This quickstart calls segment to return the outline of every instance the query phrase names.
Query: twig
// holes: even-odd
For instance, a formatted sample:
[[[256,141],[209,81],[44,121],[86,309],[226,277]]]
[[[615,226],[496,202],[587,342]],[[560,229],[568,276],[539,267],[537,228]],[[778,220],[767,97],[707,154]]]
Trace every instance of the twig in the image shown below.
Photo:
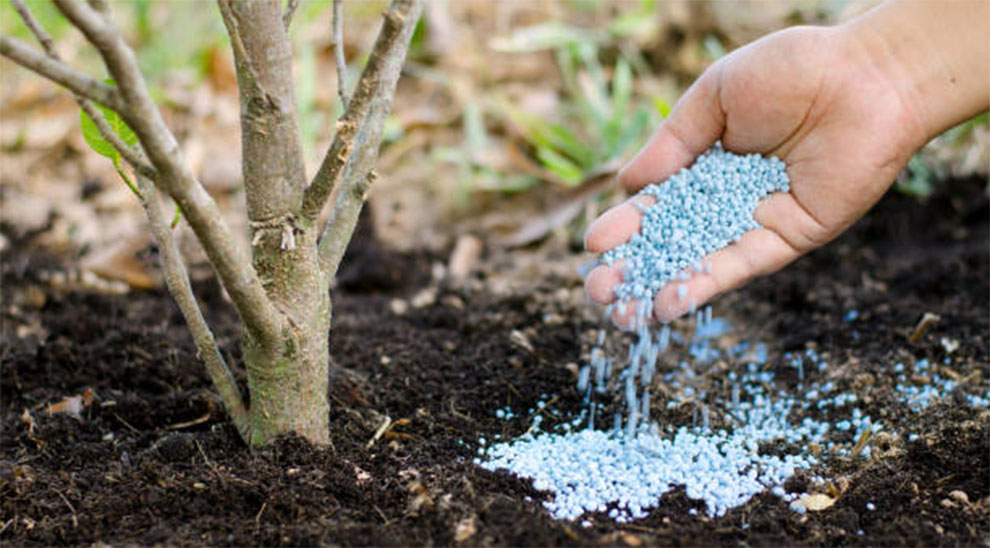
[[[126,108],[119,112],[138,137],[151,163],[162,175],[155,181],[175,199],[203,247],[248,330],[262,341],[278,341],[285,321],[284,316],[269,299],[246,253],[237,243],[223,219],[215,202],[196,179],[184,158],[173,135],[169,130],[149,93],[133,52],[110,21],[78,0],[55,0],[56,6],[99,52],[109,72],[116,82]]]
[[[173,424],[166,426],[166,430],[179,430],[205,423],[213,416],[213,405],[212,400],[209,400],[209,410],[203,415],[197,418],[191,420]]]
[[[18,64],[65,87],[73,92],[104,105],[122,114],[126,108],[116,89],[84,74],[61,62],[53,60],[16,39],[0,35],[0,54]]]
[[[146,179],[139,175],[137,179],[142,198],[142,204],[147,214],[151,230],[159,249],[166,284],[178,306],[193,336],[199,356],[203,361],[210,376],[236,428],[243,434],[249,431],[249,422],[248,413],[235,380],[197,303],[189,279],[188,273],[167,217],[164,213],[157,198],[154,186]],[[187,424],[173,426],[177,428],[197,423],[198,419]]]
[[[392,419],[386,415],[383,421],[380,426],[376,430],[373,436],[366,444],[366,449],[370,449],[374,444],[389,428],[392,424]]]
[[[256,515],[254,519],[256,526],[256,532],[260,527],[260,520],[267,506],[267,498],[263,503],[259,511]]]
[[[25,24],[42,45],[47,54],[54,59],[60,60],[55,49],[53,41],[50,36],[41,26],[28,9],[22,0],[11,0],[12,4]]]
[[[72,515],[73,526],[76,527],[78,526],[78,522],[76,509],[74,507],[65,495],[60,491],[54,490],[59,496],[63,501],[70,511]]]
[[[283,25],[288,33],[295,12],[299,5],[299,0],[288,0],[287,5],[282,17]]]
[[[343,10],[342,8],[343,0],[333,0],[333,7],[332,21],[333,31],[333,42],[335,57],[338,86],[338,94],[340,98],[342,109],[346,111],[348,106],[347,67],[344,53],[343,30]]]
[[[851,451],[849,455],[851,459],[855,459],[861,454],[866,447],[872,435],[872,427],[867,427],[860,435]]]
[[[920,339],[928,330],[932,326],[938,323],[942,319],[939,315],[929,312],[925,312],[917,325],[909,336],[908,339],[909,343],[913,344],[917,344]]]
[[[76,94],[76,98],[84,112],[93,120],[101,134],[134,168],[138,175],[138,195],[150,221],[152,231],[163,257],[162,263],[167,284],[193,334],[198,349],[234,423],[240,429],[247,428],[247,414],[233,378],[222,357],[211,331],[205,321],[193,295],[186,270],[172,232],[170,225],[157,200],[154,185],[145,178],[159,175],[147,162],[142,153],[123,142],[107,123],[105,117],[82,94]],[[12,0],[15,8],[26,25],[40,42],[50,58],[58,62],[58,55],[50,36],[41,26],[21,0]],[[105,3],[93,1],[93,5],[105,14],[108,9]]]
[[[108,125],[103,114],[84,96],[78,93],[74,93],[77,102],[85,113],[93,120],[103,138],[110,143],[135,170],[154,180],[157,174],[154,169],[143,158],[140,153],[123,142],[116,133]],[[42,46],[48,57],[57,62],[62,62],[51,37],[43,28],[27,7],[23,0],[10,0],[22,20]]]
[[[116,413],[112,413],[115,418],[119,421],[127,428],[135,434],[141,434],[141,431],[132,425],[127,421],[121,417]]]
[[[385,121],[392,105],[392,100],[411,37],[423,7],[423,0],[395,0],[364,72],[351,98],[346,117],[362,105],[366,114],[362,117],[361,126],[353,137],[353,152],[349,163],[341,168],[335,178],[340,184],[334,183],[334,209],[321,237],[319,248],[320,268],[329,279],[333,277],[356,225],[364,200],[376,177],[372,169],[377,158]],[[344,124],[338,132],[338,137],[348,125]]]
[[[384,119],[391,106],[391,100],[412,34],[422,9],[423,0],[393,0],[366,66],[352,95],[346,112],[337,124],[337,131],[333,142],[318,171],[304,195],[301,210],[301,217],[308,222],[313,222],[346,174],[353,185],[365,180],[371,167],[369,162],[363,162],[358,170],[350,168],[352,152],[372,150],[372,162],[377,153]],[[321,250],[321,266],[326,264]],[[363,152],[362,160],[368,155]]]

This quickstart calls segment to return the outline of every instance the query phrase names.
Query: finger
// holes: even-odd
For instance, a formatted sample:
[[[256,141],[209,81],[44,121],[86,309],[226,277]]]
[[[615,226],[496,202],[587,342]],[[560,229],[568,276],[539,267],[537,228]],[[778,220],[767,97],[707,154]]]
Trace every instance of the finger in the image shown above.
[[[585,234],[585,246],[587,250],[596,253],[604,252],[628,241],[632,235],[639,231],[642,214],[637,203],[646,209],[655,203],[654,197],[642,195],[633,197],[623,203],[608,210],[592,223]]]
[[[693,308],[701,306],[720,294],[739,287],[754,277],[775,272],[798,257],[800,253],[773,231],[763,228],[747,232],[736,242],[710,255],[703,260],[706,265],[703,272],[694,274],[688,281],[669,283],[657,293],[654,303],[654,316],[660,321],[669,322],[683,315]]]
[[[622,276],[621,269],[624,261],[620,261],[610,265],[604,264],[598,266],[590,272],[585,281],[585,288],[587,296],[594,302],[604,305],[611,304],[616,298],[614,287],[622,282]]]
[[[637,154],[619,173],[619,180],[628,191],[637,191],[648,184],[661,182],[681,169],[689,166],[695,158],[713,145],[722,134],[725,127],[725,117],[719,97],[719,83],[720,63],[709,68],[685,93],[678,101],[668,117],[644,146]]]
[[[754,211],[753,218],[762,226],[776,233],[799,253],[804,253],[821,246],[828,242],[831,237],[830,231],[808,212],[791,192],[777,192],[762,200]]]

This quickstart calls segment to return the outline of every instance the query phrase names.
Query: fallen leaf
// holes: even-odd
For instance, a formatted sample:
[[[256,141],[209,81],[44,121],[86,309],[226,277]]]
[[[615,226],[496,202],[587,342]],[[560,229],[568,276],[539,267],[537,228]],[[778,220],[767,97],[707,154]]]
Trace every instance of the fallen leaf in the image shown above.
[[[137,257],[137,253],[145,248],[151,240],[149,235],[142,233],[131,236],[89,256],[80,263],[82,268],[107,279],[123,281],[131,287],[137,289],[152,289],[158,286],[156,281]]]
[[[799,499],[800,504],[810,511],[822,511],[832,506],[837,500],[825,494],[804,494]]]

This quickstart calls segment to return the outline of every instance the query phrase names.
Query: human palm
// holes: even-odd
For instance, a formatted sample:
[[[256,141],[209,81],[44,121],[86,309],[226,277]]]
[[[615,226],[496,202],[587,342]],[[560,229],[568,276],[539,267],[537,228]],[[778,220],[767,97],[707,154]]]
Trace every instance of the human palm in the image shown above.
[[[880,198],[915,150],[925,142],[921,123],[899,90],[855,40],[836,29],[801,27],[775,33],[736,51],[710,67],[685,94],[647,144],[620,174],[620,181],[630,192],[663,180],[690,163],[718,140],[730,152],[775,155],[785,162],[791,182],[790,192],[774,194],[760,203],[753,215],[763,228],[746,232],[739,240],[704,259],[712,266],[686,282],[689,298],[679,298],[672,283],[655,296],[654,316],[666,322],[726,291],[734,289],[754,277],[774,272],[803,254],[830,241],[861,216]],[[639,229],[640,209],[627,202],[603,214],[588,230],[585,247],[598,254],[625,242]],[[586,279],[587,292],[593,300],[603,304],[615,301],[614,286],[621,282],[620,265],[600,265]],[[624,316],[614,316],[619,325],[630,325],[633,306],[627,306]],[[648,206],[649,197],[633,197]]]

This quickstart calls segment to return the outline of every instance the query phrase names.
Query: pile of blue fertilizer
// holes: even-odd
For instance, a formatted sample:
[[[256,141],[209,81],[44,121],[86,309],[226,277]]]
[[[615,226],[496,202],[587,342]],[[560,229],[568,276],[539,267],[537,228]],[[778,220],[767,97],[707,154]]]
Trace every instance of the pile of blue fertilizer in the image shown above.
[[[734,400],[709,399],[719,412],[740,421],[738,428],[713,430],[707,425],[683,426],[674,431],[661,431],[657,425],[641,428],[631,437],[618,428],[608,432],[589,429],[577,432],[551,433],[529,433],[509,443],[495,444],[482,450],[478,463],[489,470],[505,468],[520,476],[532,478],[534,488],[553,492],[555,497],[544,505],[556,519],[576,519],[588,512],[607,512],[611,518],[620,523],[644,517],[664,494],[684,485],[688,498],[703,501],[707,515],[720,516],[759,493],[779,486],[798,471],[812,467],[819,460],[806,452],[793,455],[760,455],[760,442],[789,442],[805,448],[811,443],[823,444],[830,429],[829,424],[811,421],[796,426],[788,424],[787,415],[801,403],[792,397],[772,397],[761,387],[765,378],[754,370],[741,375]],[[774,492],[787,501],[793,501],[798,495]],[[745,400],[738,397],[739,391],[748,394]],[[672,400],[667,405],[677,405],[685,402]]]
[[[830,378],[830,363],[813,349],[770,356],[764,343],[743,341],[727,348],[712,344],[711,339],[670,336],[671,344],[683,359],[656,372],[666,391],[654,404],[670,410],[694,405],[699,411],[690,423],[672,425],[640,424],[631,432],[597,409],[598,423],[611,429],[578,428],[595,423],[595,406],[552,431],[541,430],[537,414],[528,433],[511,440],[487,444],[482,440],[476,463],[489,470],[505,469],[518,476],[532,479],[535,488],[553,493],[543,505],[555,519],[577,520],[599,511],[620,524],[644,517],[660,503],[662,496],[682,486],[690,499],[702,502],[706,516],[718,517],[765,491],[785,501],[795,512],[806,512],[799,492],[786,492],[782,485],[801,470],[810,479],[809,492],[826,490],[821,472],[831,458],[871,458],[872,444],[861,442],[880,432],[892,431],[892,425],[875,419],[861,407],[862,400],[850,386],[843,388]],[[912,412],[919,412],[935,402],[964,400],[975,409],[990,408],[990,384],[986,380],[964,387],[937,374],[928,359],[918,359],[913,365],[893,364],[889,373],[895,384],[894,401],[902,403]],[[781,364],[796,371],[800,383],[792,389],[784,389],[772,364]],[[710,363],[731,364],[726,372],[709,365],[705,374],[698,372],[705,364],[693,356],[701,346]],[[724,335],[732,328],[724,319],[716,318],[706,325]],[[908,380],[917,372],[930,376],[930,383],[919,387]],[[917,433],[893,431],[911,441],[917,439]],[[760,451],[763,444],[787,451]],[[503,408],[495,412],[497,419],[509,416]]]
[[[760,227],[753,217],[753,213],[760,200],[774,192],[788,192],[789,179],[783,162],[775,157],[766,158],[757,154],[739,155],[728,152],[717,145],[697,159],[690,168],[683,169],[662,183],[647,186],[639,193],[657,200],[651,207],[640,207],[643,213],[640,231],[627,242],[603,254],[602,261],[610,265],[624,258],[623,281],[614,289],[619,300],[650,299],[664,286],[692,268],[700,272],[704,257],[736,241],[746,232]]]

